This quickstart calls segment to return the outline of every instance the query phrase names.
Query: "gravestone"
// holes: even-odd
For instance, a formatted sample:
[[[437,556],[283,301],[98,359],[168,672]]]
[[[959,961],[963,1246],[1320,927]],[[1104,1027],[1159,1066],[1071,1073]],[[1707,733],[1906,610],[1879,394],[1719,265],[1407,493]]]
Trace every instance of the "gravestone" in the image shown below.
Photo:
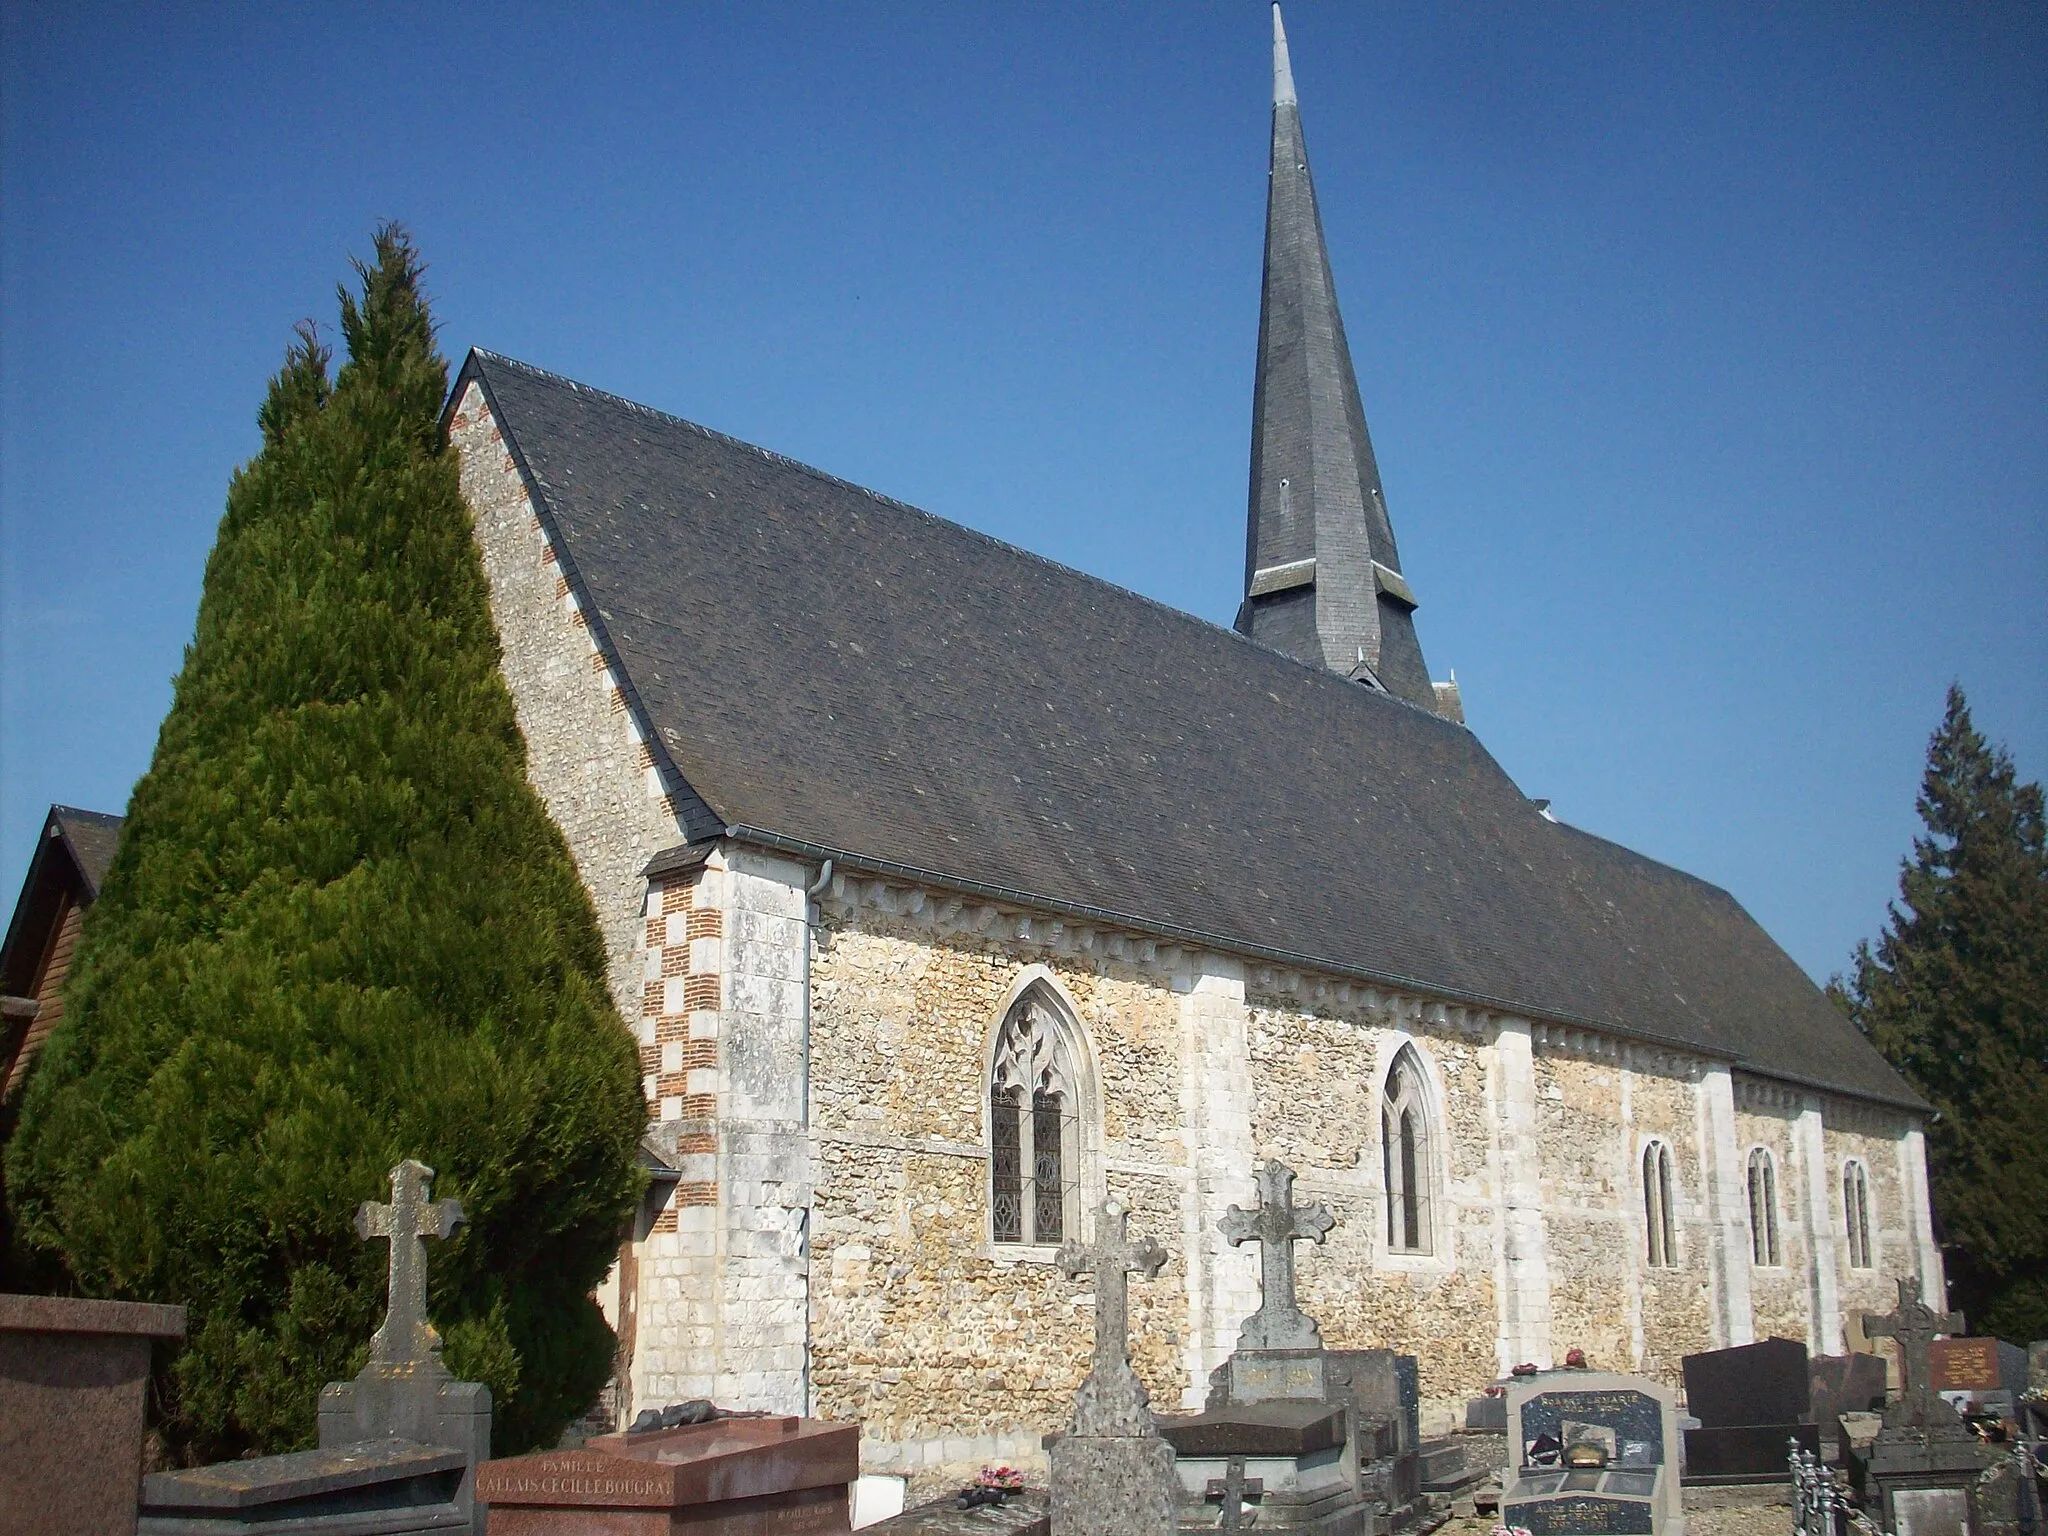
[[[1091,1369],[1077,1392],[1071,1430],[1049,1443],[1051,1528],[1062,1536],[1164,1536],[1176,1528],[1174,1449],[1157,1433],[1145,1388],[1130,1365],[1128,1353],[1128,1276],[1134,1273],[1154,1279],[1165,1262],[1165,1251],[1151,1238],[1133,1242],[1127,1231],[1128,1213],[1113,1200],[1103,1206],[1097,1244],[1090,1248],[1071,1238],[1058,1252],[1057,1265],[1069,1276],[1093,1274],[1095,1299],[1095,1341]]]
[[[1229,1361],[1229,1398],[1234,1403],[1247,1404],[1279,1398],[1320,1399],[1327,1395],[1326,1363],[1318,1324],[1297,1306],[1293,1244],[1299,1240],[1323,1243],[1336,1218],[1321,1204],[1296,1207],[1292,1195],[1294,1172],[1276,1160],[1268,1160],[1257,1176],[1259,1203],[1250,1212],[1231,1205],[1219,1229],[1234,1247],[1253,1240],[1260,1244],[1261,1306],[1244,1321],[1236,1350]]]
[[[1701,1426],[1684,1430],[1684,1481],[1707,1485],[1765,1481],[1789,1481],[1788,1442],[1796,1439],[1803,1450],[1819,1455],[1819,1430],[1811,1415],[1812,1378],[1807,1349],[1801,1341],[1773,1338],[1742,1346],[1687,1355],[1682,1361],[1688,1412]]]
[[[135,1531],[147,1385],[153,1344],[184,1337],[187,1319],[185,1307],[34,1295],[0,1294],[0,1536],[124,1536]]]
[[[1784,1338],[1770,1338],[1752,1344],[1686,1355],[1682,1361],[1687,1411],[1706,1428],[1798,1423],[1808,1415],[1811,1389],[1808,1352],[1804,1343]]]
[[[327,1384],[320,1397],[318,1450],[154,1474],[143,1480],[141,1536],[198,1536],[209,1531],[252,1533],[289,1530],[293,1536],[404,1536],[419,1531],[484,1533],[486,1517],[473,1492],[476,1466],[489,1454],[491,1399],[485,1384],[456,1381],[440,1359],[440,1338],[427,1320],[424,1241],[451,1236],[464,1218],[458,1201],[428,1199],[434,1170],[410,1158],[391,1170],[392,1201],[363,1203],[355,1227],[363,1239],[389,1239],[387,1316],[373,1336],[369,1361],[353,1381]]]
[[[1881,1505],[1883,1524],[1899,1536],[1962,1536],[1968,1529],[1968,1489],[1996,1453],[1976,1439],[1953,1408],[1935,1389],[1932,1356],[1937,1333],[1960,1334],[1965,1324],[1960,1314],[1936,1312],[1922,1301],[1918,1277],[1898,1280],[1899,1306],[1891,1315],[1864,1317],[1866,1335],[1895,1338],[1899,1347],[1903,1388],[1899,1400],[1889,1408],[1866,1461],[1858,1469]]]
[[[596,1437],[581,1447],[485,1462],[477,1471],[477,1497],[489,1507],[489,1536],[568,1536],[601,1532],[608,1536],[752,1536],[773,1531],[778,1536],[840,1536],[851,1531],[848,1487],[859,1475],[859,1427],[790,1417],[734,1416],[692,1425]]]
[[[1837,1356],[1815,1356],[1810,1359],[1810,1417],[1820,1429],[1824,1442],[1835,1439],[1837,1422],[1845,1414],[1881,1413],[1886,1399],[1886,1370],[1884,1361],[1874,1354],[1854,1353]]]
[[[1501,1494],[1501,1523],[1545,1536],[1682,1536],[1684,1525],[1678,1474],[1678,1433],[1675,1394],[1657,1382],[1624,1375],[1573,1370],[1518,1377],[1507,1391],[1511,1480]]]
[[[1236,1353],[1213,1373],[1206,1411],[1196,1418],[1161,1421],[1161,1431],[1175,1446],[1182,1502],[1182,1530],[1213,1529],[1234,1513],[1230,1481],[1235,1475],[1258,1529],[1324,1533],[1337,1536],[1404,1524],[1422,1508],[1415,1442],[1413,1360],[1386,1350],[1326,1350],[1317,1324],[1299,1308],[1292,1248],[1297,1241],[1322,1242],[1336,1221],[1322,1205],[1295,1206],[1292,1170],[1270,1160],[1258,1174],[1259,1205],[1250,1211],[1232,1207],[1219,1228],[1232,1243],[1260,1242],[1262,1286],[1260,1308],[1245,1320]]]
[[[1930,1347],[1930,1366],[1934,1388],[1960,1411],[1990,1413],[2005,1419],[2017,1419],[2017,1405],[2026,1392],[2028,1367],[2026,1351],[1993,1337],[1953,1337],[1935,1341]]]

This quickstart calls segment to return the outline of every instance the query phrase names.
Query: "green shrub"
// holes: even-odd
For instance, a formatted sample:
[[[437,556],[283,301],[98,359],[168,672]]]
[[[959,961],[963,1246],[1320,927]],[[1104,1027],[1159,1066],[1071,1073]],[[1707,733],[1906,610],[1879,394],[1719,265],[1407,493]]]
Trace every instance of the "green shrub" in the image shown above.
[[[431,1306],[455,1366],[493,1385],[501,1452],[549,1441],[592,1400],[608,1375],[615,1343],[588,1295],[610,1264],[639,1183],[633,1153],[644,1118],[635,1048],[606,991],[602,939],[564,843],[530,785],[456,464],[437,423],[447,385],[408,237],[387,226],[340,307],[347,360],[332,379],[311,325],[302,326],[261,409],[262,451],[233,477],[192,640],[148,771],[135,788],[119,852],[84,930],[62,1020],[33,1074],[7,1154],[16,1239],[29,1266],[58,1260],[84,1295],[183,1302],[192,1308],[190,1341],[159,1382],[168,1436],[183,1455],[210,1458],[312,1444],[318,1388],[358,1366],[383,1309],[386,1248],[352,1232],[358,1202],[388,1198],[386,1170],[411,1155],[439,1170],[434,1193],[461,1199],[470,1222],[453,1241],[428,1243]]]

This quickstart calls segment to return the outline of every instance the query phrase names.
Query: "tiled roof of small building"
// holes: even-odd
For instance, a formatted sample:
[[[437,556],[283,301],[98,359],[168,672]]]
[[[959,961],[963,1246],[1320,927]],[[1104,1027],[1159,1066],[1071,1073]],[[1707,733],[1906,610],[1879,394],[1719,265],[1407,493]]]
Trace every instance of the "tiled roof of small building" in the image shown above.
[[[480,381],[596,636],[696,805],[685,816],[693,840],[733,827],[950,882],[1501,1010],[1672,1044],[1772,1077],[1915,1108],[1922,1102],[1726,891],[1542,815],[1466,728],[1130,592],[725,436],[489,353],[472,353],[462,378]]]

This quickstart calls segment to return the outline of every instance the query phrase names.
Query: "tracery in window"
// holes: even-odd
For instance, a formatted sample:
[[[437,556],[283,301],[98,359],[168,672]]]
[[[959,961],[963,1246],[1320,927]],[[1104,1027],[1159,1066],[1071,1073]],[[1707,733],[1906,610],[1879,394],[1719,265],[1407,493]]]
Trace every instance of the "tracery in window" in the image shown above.
[[[1425,1253],[1432,1252],[1430,1120],[1427,1110],[1426,1080],[1413,1047],[1403,1045],[1388,1074],[1383,1090],[1382,1107],[1383,1170],[1386,1193],[1386,1243],[1391,1252]]]
[[[1845,1163],[1843,1171],[1843,1196],[1850,1265],[1855,1268],[1869,1268],[1873,1266],[1867,1171],[1861,1160],[1851,1159]]]
[[[1751,1151],[1748,1167],[1748,1183],[1753,1263],[1764,1268],[1780,1264],[1780,1254],[1774,1162],[1768,1150],[1759,1146]]]
[[[1647,1259],[1650,1268],[1676,1267],[1678,1263],[1672,1195],[1671,1158],[1669,1147],[1660,1140],[1645,1147],[1642,1167],[1648,1254]]]
[[[1079,1168],[1078,1121],[1080,1079],[1074,1050],[1061,1014],[1040,988],[1034,985],[1017,1000],[1005,1019],[996,1041],[990,1087],[992,1237],[1000,1244],[1058,1244],[1074,1233]]]

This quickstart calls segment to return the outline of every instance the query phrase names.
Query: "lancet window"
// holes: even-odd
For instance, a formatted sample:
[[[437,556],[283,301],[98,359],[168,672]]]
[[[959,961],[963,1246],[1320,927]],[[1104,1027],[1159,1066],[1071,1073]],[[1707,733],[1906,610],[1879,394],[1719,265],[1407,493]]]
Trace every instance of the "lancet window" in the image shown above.
[[[996,1042],[990,1082],[991,1186],[992,1237],[999,1244],[1057,1244],[1074,1235],[1078,1205],[1080,1077],[1068,1025],[1052,1001],[1035,985],[1021,996],[1005,1018]]]
[[[1426,1077],[1412,1046],[1402,1046],[1388,1074],[1382,1096],[1382,1134],[1383,1170],[1386,1195],[1386,1241],[1389,1252],[1426,1253],[1433,1251],[1431,1198],[1431,1149]]]
[[[1670,1148],[1658,1140],[1645,1148],[1642,1167],[1647,1239],[1647,1261],[1651,1268],[1678,1267],[1673,1204]]]
[[[1867,1170],[1861,1161],[1852,1159],[1843,1164],[1843,1195],[1850,1265],[1854,1268],[1869,1268],[1873,1265]]]
[[[1753,1263],[1766,1268],[1781,1263],[1777,1212],[1777,1197],[1774,1160],[1767,1149],[1759,1147],[1751,1151],[1748,1167],[1748,1179]]]

